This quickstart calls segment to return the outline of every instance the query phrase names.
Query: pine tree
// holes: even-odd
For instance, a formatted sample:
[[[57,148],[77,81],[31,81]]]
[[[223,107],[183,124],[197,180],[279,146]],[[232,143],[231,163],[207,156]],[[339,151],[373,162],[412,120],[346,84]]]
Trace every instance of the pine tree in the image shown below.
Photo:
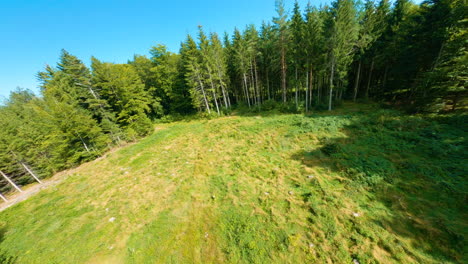
[[[289,44],[289,40],[290,36],[289,37],[287,14],[285,9],[283,0],[276,0],[275,5],[276,3],[276,8],[277,16],[273,20],[278,36],[277,48],[279,52],[280,56],[281,79],[282,99],[283,103],[286,103],[287,99],[287,48]]]
[[[366,0],[364,10],[362,13],[360,23],[357,45],[356,59],[358,62],[358,67],[356,73],[354,88],[353,101],[357,101],[356,100],[358,93],[361,74],[362,61],[364,54],[367,50],[378,37],[377,31],[375,28],[377,25],[377,14],[376,9],[372,0]]]
[[[305,49],[307,60],[307,65],[308,69],[306,83],[307,81],[306,108],[307,110],[312,103],[313,85],[315,80],[319,80],[321,79],[319,74],[324,74],[325,66],[324,68],[325,55],[324,57],[325,51],[324,25],[323,16],[319,10],[308,5],[306,9],[305,41],[306,48]],[[317,104],[319,103],[321,95],[319,87],[317,87]]]
[[[301,13],[299,5],[297,0],[294,5],[293,13],[290,24],[291,38],[291,43],[292,63],[294,70],[295,97],[296,110],[299,108],[299,90],[301,86],[300,77],[303,73],[306,62],[305,61],[306,56],[305,29],[305,23]]]
[[[209,101],[210,99],[208,94],[207,94],[205,81],[203,75],[201,61],[201,55],[193,38],[188,34],[186,41],[182,43],[181,52],[184,63],[185,69],[185,78],[186,82],[190,88],[190,92],[192,100],[193,106],[201,110],[204,106],[209,115],[211,113],[211,109]]]
[[[357,38],[358,28],[356,18],[356,11],[352,0],[336,0],[332,5],[330,17],[328,22],[331,29],[331,33],[329,37],[329,52],[330,74],[329,111],[332,109],[332,105],[335,73],[337,74],[337,78],[340,84],[338,88],[341,90],[346,86],[346,82],[345,78],[348,72],[350,64],[354,55],[355,47]]]

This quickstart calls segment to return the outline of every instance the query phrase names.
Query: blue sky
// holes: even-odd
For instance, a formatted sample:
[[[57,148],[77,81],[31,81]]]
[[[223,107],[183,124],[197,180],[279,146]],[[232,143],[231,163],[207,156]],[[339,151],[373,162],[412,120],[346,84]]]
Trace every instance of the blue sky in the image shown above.
[[[101,60],[118,63],[125,63],[136,54],[147,54],[150,47],[158,43],[166,44],[172,52],[177,52],[181,42],[188,33],[196,35],[197,25],[202,25],[206,31],[212,31],[220,33],[227,31],[231,33],[235,26],[242,28],[247,24],[253,23],[259,26],[262,20],[270,20],[275,14],[274,0],[176,0],[170,1],[152,0],[78,0],[74,1],[54,0],[14,0],[10,1],[2,1],[0,12],[0,97],[6,96],[17,87],[27,88],[37,92],[36,73],[44,68],[46,64],[55,65],[62,47],[88,64],[92,55]],[[314,5],[326,4],[328,0],[309,0]],[[287,9],[292,9],[293,0],[286,0]],[[301,7],[305,7],[308,0],[299,0]]]

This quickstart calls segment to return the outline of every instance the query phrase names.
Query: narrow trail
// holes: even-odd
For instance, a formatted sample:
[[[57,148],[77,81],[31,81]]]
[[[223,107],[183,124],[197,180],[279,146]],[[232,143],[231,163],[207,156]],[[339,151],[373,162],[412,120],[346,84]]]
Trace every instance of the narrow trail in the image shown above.
[[[43,184],[36,183],[30,184],[26,186],[22,187],[23,192],[15,192],[7,196],[8,202],[4,202],[0,204],[0,212],[22,201],[23,201],[45,189],[49,188],[56,185],[65,179],[64,175],[60,173],[60,175],[57,175],[50,179],[42,180]]]
[[[16,191],[5,195],[8,200],[8,202],[1,201],[0,208],[0,212],[18,203],[23,201],[45,189],[52,187],[59,184],[75,171],[85,164],[91,164],[100,161],[108,155],[115,152],[120,149],[134,144],[137,142],[132,142],[130,143],[126,143],[115,147],[96,159],[82,164],[80,166],[59,172],[50,178],[48,179],[41,179],[42,185],[36,182],[25,186],[21,186],[22,192],[21,193]],[[162,127],[155,127],[154,131],[156,132],[163,129]]]

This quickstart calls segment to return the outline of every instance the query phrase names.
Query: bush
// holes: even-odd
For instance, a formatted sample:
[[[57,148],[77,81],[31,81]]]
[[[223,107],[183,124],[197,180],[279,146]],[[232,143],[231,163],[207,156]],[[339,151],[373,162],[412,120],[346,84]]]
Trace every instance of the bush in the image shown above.
[[[322,147],[320,148],[321,152],[323,152],[325,155],[330,156],[339,152],[340,152],[340,148],[338,144],[336,143],[327,143]]]
[[[270,100],[272,99],[268,100],[267,100],[263,102],[261,107],[262,109],[262,110],[266,111],[270,111],[278,108],[278,103],[274,100]]]

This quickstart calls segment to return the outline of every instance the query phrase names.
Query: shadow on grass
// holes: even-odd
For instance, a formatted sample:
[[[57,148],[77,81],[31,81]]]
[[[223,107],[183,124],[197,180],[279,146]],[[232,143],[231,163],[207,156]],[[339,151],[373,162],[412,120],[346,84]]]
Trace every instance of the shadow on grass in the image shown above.
[[[468,263],[464,251],[467,234],[467,178],[468,174],[467,149],[468,115],[428,117],[424,118],[413,116],[401,116],[396,112],[383,110],[365,115],[353,115],[350,123],[341,130],[345,137],[321,139],[321,148],[298,152],[292,155],[293,159],[300,160],[305,166],[324,169],[340,176],[345,190],[354,190],[356,196],[371,197],[367,199],[355,197],[362,208],[366,208],[369,217],[365,219],[367,227],[384,230],[388,234],[379,233],[372,235],[370,240],[388,253],[394,259],[400,262],[410,259],[423,264],[428,259],[437,262],[448,262]],[[385,213],[373,213],[372,205],[363,203],[374,203],[384,206]],[[311,212],[315,211],[311,203]],[[356,230],[346,230],[351,233]]]

